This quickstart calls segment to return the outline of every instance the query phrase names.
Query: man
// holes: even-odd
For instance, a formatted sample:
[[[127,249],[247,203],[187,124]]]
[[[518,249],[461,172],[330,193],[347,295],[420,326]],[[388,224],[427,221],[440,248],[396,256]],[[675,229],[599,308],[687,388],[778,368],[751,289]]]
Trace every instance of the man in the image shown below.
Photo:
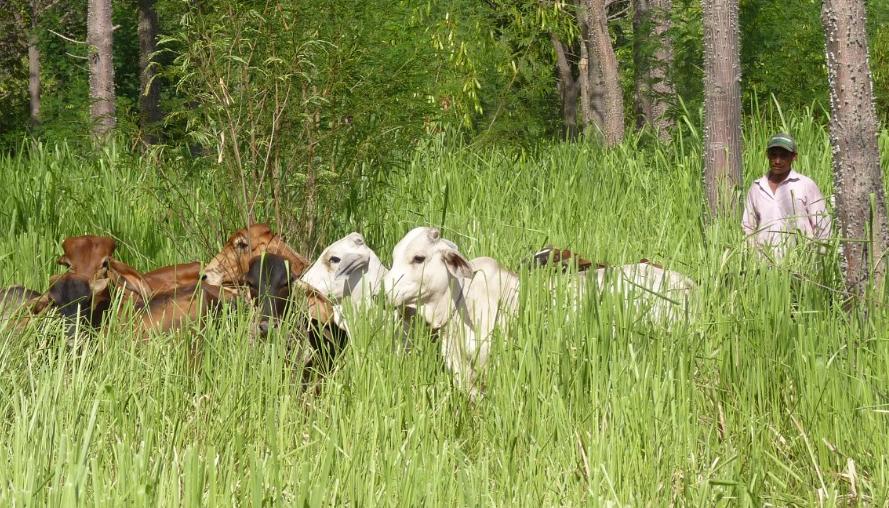
[[[797,232],[814,239],[825,240],[830,237],[831,221],[825,207],[825,199],[813,180],[792,170],[792,165],[797,155],[797,146],[792,137],[784,133],[778,133],[769,140],[766,151],[770,169],[767,174],[754,181],[748,193],[741,225],[748,239],[754,246],[770,248],[776,257],[782,257],[787,243],[792,243]]]

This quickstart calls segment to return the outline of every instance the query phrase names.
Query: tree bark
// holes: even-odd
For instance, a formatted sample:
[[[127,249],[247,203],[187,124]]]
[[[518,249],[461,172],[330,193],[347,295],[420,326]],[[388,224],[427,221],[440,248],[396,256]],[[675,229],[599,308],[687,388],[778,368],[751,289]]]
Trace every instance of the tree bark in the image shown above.
[[[652,128],[662,142],[670,142],[674,122],[667,114],[670,99],[676,94],[668,74],[673,58],[672,45],[668,36],[672,6],[672,0],[634,0],[634,17],[633,21],[634,35],[635,91],[635,106],[637,127],[642,128],[646,126]]]
[[[40,122],[41,99],[40,95],[41,91],[41,80],[40,76],[41,66],[37,29],[38,15],[36,3],[31,1],[31,17],[30,30],[28,36],[29,89],[30,103],[30,118],[32,126],[37,126]]]
[[[90,47],[89,64],[91,106],[90,110],[93,123],[93,134],[95,138],[101,140],[107,137],[116,124],[114,74],[112,55],[112,44],[113,34],[111,0],[88,0],[87,42]]]
[[[158,125],[163,117],[160,107],[160,89],[159,84],[155,78],[156,71],[153,65],[154,61],[153,55],[157,48],[156,43],[159,32],[159,25],[158,18],[155,8],[155,0],[138,0],[138,6],[139,22],[138,22],[140,83],[140,89],[139,102],[141,126],[144,142],[149,145],[155,143]]]
[[[557,68],[559,76],[558,85],[560,96],[564,130],[565,137],[570,140],[575,140],[579,133],[577,122],[577,105],[580,86],[580,82],[579,78],[575,78],[568,56],[567,48],[555,34],[550,34],[550,38],[556,54]]]
[[[737,0],[702,0],[704,33],[704,91],[705,95],[704,180],[709,209],[712,215],[736,214],[739,208],[739,188],[742,180],[741,167],[741,132],[739,26],[738,5]]]
[[[594,94],[601,93],[601,121],[599,125],[606,145],[610,146],[620,143],[624,136],[624,118],[622,90],[620,86],[617,62],[607,24],[607,16],[605,0],[583,0],[583,6],[578,15],[585,18],[580,25],[586,24],[587,36],[581,41],[587,44],[586,51],[591,84],[600,83],[600,87],[589,87],[591,114],[595,109],[596,99]]]
[[[877,136],[877,118],[874,105],[873,84],[868,62],[868,40],[866,32],[866,12],[863,0],[824,0],[822,7],[822,19],[825,35],[831,110],[830,137],[832,146],[837,218],[841,237],[850,240],[842,245],[843,265],[846,286],[850,295],[862,295],[867,287],[870,274],[878,286],[885,275],[885,257],[889,234]]]

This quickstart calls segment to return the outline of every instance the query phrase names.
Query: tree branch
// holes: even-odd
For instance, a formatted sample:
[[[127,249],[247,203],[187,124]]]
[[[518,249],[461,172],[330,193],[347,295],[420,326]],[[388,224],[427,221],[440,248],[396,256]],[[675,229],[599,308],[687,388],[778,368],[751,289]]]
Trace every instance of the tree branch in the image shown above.
[[[49,32],[67,41],[77,44],[86,45],[87,43],[88,42],[82,41],[78,41],[59,33],[51,29],[47,29]]]

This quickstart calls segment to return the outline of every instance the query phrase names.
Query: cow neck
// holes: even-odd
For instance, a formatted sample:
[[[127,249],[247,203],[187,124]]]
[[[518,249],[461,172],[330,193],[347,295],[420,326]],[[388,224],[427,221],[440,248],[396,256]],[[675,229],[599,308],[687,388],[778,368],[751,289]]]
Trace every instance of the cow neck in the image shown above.
[[[468,326],[473,327],[465,296],[465,289],[463,283],[456,277],[449,273],[449,293],[447,298],[439,298],[431,308],[427,305],[422,306],[425,320],[430,324],[433,329],[437,331],[447,325],[455,315],[458,315],[464,324]],[[437,316],[441,316],[441,318],[435,319]]]

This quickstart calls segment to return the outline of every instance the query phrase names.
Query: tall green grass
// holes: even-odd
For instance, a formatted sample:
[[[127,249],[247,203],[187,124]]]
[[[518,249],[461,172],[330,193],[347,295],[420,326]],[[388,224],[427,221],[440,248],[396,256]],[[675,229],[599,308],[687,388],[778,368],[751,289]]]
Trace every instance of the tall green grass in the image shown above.
[[[889,349],[885,310],[849,314],[838,308],[835,253],[820,259],[801,257],[771,270],[746,254],[735,222],[702,222],[700,136],[692,130],[667,149],[636,138],[611,151],[582,144],[544,145],[533,151],[459,149],[437,140],[418,150],[410,167],[392,170],[384,197],[353,205],[358,212],[327,233],[332,240],[356,228],[387,263],[396,240],[415,225],[437,225],[469,255],[492,255],[513,269],[545,242],[570,247],[595,260],[623,264],[646,256],[699,281],[702,297],[692,302],[692,319],[670,328],[645,323],[613,298],[587,302],[578,315],[566,321],[564,305],[544,290],[545,273],[522,271],[521,311],[509,336],[498,335],[484,400],[474,405],[451,386],[436,347],[422,327],[416,331],[413,353],[396,352],[397,333],[382,307],[354,321],[354,340],[318,391],[303,392],[280,335],[250,346],[250,311],[230,309],[212,324],[138,344],[119,326],[71,344],[56,323],[38,323],[23,331],[0,330],[0,505],[408,505],[584,505],[845,504],[856,501],[882,506],[889,502]],[[93,158],[52,147],[40,147],[0,163],[0,282],[45,289],[63,237],[89,232],[119,237],[122,258],[141,269],[213,255],[231,226],[214,197],[222,193],[211,169],[168,182],[151,162],[112,150]],[[776,115],[747,126],[745,162],[746,184],[766,169],[761,145],[774,129],[796,134],[802,152],[798,166],[830,194],[830,152],[825,131],[803,116],[782,119]],[[194,224],[184,226],[169,203],[186,202]],[[889,150],[889,136],[882,134],[883,154]]]

